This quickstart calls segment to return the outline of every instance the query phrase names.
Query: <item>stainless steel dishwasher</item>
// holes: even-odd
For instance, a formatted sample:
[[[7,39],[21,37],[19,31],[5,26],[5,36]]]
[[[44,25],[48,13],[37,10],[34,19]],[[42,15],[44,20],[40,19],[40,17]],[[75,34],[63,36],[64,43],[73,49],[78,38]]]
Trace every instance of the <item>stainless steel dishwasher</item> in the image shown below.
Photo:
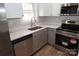
[[[30,37],[25,40],[25,50],[26,48],[25,52],[26,50],[26,55],[32,55],[33,51],[33,40],[31,35]]]
[[[21,38],[17,39],[13,41],[12,41],[14,45],[15,55],[18,56],[28,56],[32,55],[33,51],[33,47],[32,34],[25,36]]]

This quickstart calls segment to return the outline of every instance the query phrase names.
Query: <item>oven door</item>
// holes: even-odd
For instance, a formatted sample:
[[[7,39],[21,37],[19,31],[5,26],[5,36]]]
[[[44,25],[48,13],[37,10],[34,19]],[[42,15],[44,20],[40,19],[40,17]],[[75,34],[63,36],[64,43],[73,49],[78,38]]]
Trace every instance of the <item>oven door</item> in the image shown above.
[[[69,49],[73,49],[71,48],[75,49],[76,48],[77,50],[78,44],[78,39],[73,38],[62,35],[58,34],[56,34],[56,39],[55,43],[58,45],[68,48]]]
[[[56,34],[56,39],[55,43],[60,46],[67,48],[69,48],[69,39],[68,41],[69,38],[59,34]]]
[[[56,34],[56,39],[55,44],[59,46],[66,48],[64,49],[69,49],[69,51],[70,49],[69,54],[76,55],[77,55],[78,51],[78,39],[73,38],[64,36],[65,35]]]

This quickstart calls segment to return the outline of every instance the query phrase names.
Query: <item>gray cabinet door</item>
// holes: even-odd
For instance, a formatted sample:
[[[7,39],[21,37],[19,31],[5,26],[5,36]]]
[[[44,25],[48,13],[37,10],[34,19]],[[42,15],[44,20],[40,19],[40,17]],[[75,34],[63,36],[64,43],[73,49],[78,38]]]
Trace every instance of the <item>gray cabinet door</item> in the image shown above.
[[[33,33],[33,52],[37,51],[39,47],[39,36],[38,32],[34,32],[36,33]]]
[[[47,29],[43,29],[37,32],[33,33],[33,48],[34,52],[38,50],[40,48],[47,43]]]
[[[48,43],[53,44],[55,44],[55,41],[56,29],[52,28],[48,28]]]
[[[47,43],[47,28],[43,29],[40,33],[42,34],[40,34],[41,38],[40,41],[41,39],[40,45],[45,45],[43,44]]]

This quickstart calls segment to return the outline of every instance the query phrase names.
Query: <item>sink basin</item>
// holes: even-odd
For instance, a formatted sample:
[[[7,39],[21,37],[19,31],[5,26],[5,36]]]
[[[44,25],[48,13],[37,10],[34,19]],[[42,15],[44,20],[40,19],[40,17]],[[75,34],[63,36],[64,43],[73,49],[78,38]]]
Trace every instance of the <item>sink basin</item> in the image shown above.
[[[28,28],[28,30],[33,30],[31,31],[36,30],[42,28],[41,26],[35,26],[37,27]]]

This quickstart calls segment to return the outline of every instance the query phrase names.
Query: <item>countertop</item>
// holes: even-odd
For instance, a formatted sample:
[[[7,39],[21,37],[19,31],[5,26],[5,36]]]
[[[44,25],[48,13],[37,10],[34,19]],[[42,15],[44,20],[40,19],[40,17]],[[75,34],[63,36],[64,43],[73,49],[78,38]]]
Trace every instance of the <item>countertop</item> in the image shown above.
[[[54,25],[40,25],[40,26],[44,27],[33,31],[29,30],[27,29],[29,28],[24,28],[20,30],[10,33],[11,42],[12,41],[22,37],[33,33],[46,28],[48,27],[49,28],[54,28],[55,29],[59,27],[60,26]]]

